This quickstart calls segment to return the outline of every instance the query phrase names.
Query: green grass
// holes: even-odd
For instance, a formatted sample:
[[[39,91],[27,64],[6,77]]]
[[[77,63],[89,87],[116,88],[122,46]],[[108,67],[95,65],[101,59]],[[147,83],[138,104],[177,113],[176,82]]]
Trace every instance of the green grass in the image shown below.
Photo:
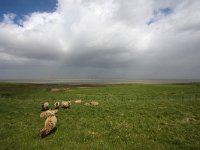
[[[160,150],[164,149],[168,150],[179,149],[200,149],[200,84],[160,84],[152,85],[144,84],[116,85],[88,86],[47,85],[27,84],[16,84],[0,83],[0,149],[5,150],[11,150],[16,149],[23,150],[36,149],[34,150],[47,149],[72,149],[76,150],[81,149],[114,149],[129,149]],[[57,131],[43,139],[39,137],[39,130],[44,126],[44,121],[39,116],[41,108],[40,103],[48,100],[52,108],[55,101],[68,100],[75,100],[80,98],[86,101],[95,100],[99,102],[99,106],[85,106],[72,103],[71,109],[59,109],[57,116],[58,118]],[[62,90],[58,92],[51,92],[51,88],[61,88]]]

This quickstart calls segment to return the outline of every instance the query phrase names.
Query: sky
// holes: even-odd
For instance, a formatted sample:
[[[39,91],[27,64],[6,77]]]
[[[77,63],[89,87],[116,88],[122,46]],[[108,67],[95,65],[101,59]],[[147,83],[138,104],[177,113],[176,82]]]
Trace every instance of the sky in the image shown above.
[[[200,79],[200,0],[107,0],[10,0],[0,0],[0,79],[46,78],[101,78],[140,79]]]

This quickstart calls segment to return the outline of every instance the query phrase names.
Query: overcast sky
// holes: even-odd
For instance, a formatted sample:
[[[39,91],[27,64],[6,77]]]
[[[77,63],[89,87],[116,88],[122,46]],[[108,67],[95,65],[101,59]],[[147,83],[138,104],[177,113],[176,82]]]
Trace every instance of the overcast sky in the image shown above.
[[[15,3],[0,1],[0,16],[0,79],[13,78],[70,78],[120,78],[143,79],[191,79],[200,78],[200,0],[57,0],[49,0],[33,1],[15,0]]]

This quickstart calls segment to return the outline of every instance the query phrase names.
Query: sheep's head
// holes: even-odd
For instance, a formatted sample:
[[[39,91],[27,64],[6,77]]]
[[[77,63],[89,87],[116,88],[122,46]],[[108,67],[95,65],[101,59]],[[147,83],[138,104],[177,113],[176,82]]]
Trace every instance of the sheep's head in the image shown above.
[[[44,138],[47,134],[45,129],[44,128],[40,130],[40,134],[39,132],[41,138]]]
[[[59,106],[60,104],[60,102],[56,102],[55,101],[54,106]]]
[[[49,103],[47,102],[43,102],[45,103],[41,103],[42,111],[47,110],[49,106]]]

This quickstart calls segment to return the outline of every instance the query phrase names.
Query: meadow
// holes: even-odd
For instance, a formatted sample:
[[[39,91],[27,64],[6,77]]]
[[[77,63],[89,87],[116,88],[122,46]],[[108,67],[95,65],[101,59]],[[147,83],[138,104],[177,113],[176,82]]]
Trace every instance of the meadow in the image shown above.
[[[51,150],[82,150],[86,149],[117,150],[141,149],[148,150],[170,150],[181,149],[192,150],[200,149],[200,84],[129,84],[107,85],[78,85],[54,84],[26,84],[0,83],[0,149],[3,150],[38,150],[42,149]],[[41,139],[39,135],[39,131],[44,125],[44,120],[39,117],[41,110],[41,103],[47,101],[50,103],[50,108],[53,108],[54,101],[71,100],[72,104],[71,109],[59,109],[57,114],[58,122],[56,131],[45,138]],[[89,106],[74,104],[75,99],[81,99],[87,102],[94,100],[99,102],[99,106]]]

